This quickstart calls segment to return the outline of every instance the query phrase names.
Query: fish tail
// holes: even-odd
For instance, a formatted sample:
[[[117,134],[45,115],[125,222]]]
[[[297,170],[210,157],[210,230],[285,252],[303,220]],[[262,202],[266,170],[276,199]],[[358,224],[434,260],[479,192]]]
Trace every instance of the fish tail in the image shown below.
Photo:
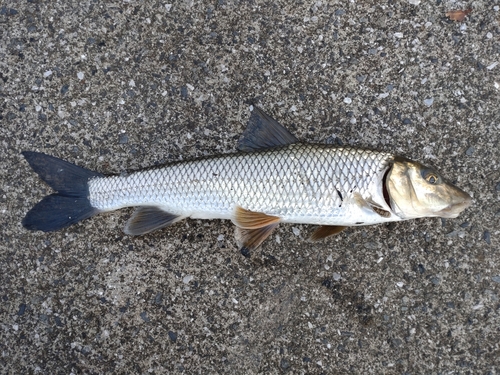
[[[46,232],[58,230],[90,217],[100,212],[97,208],[93,207],[89,199],[89,190],[88,183],[90,179],[97,177],[103,177],[102,174],[82,168],[60,159],[42,153],[27,151],[23,151],[23,155],[32,168],[39,176],[44,181],[57,192],[45,197],[30,210],[23,219],[22,224],[26,229],[33,230],[38,230]]]

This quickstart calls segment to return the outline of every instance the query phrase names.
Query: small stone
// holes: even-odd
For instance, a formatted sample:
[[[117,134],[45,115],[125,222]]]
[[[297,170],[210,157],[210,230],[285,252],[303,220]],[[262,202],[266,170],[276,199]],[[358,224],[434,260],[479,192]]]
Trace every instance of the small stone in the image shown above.
[[[417,6],[420,4],[421,0],[408,0],[409,4]]]
[[[363,83],[366,80],[367,76],[368,75],[357,75],[356,78],[359,83]]]
[[[287,370],[290,366],[290,362],[287,360],[283,358],[280,362],[280,366],[283,370]]]
[[[404,34],[400,32],[396,32],[395,34],[394,32],[394,36],[397,38],[403,38]]]
[[[43,78],[46,78],[50,76],[50,74],[51,76],[53,72],[51,70],[47,70],[49,71],[44,72],[43,76],[45,77]]]
[[[192,275],[186,275],[183,279],[183,283],[186,284],[188,284],[192,279],[193,281],[194,276]]]
[[[165,4],[166,11],[169,12],[170,12],[171,8],[172,8],[172,4]]]
[[[187,86],[182,86],[181,89],[181,94],[182,98],[186,99],[188,96],[188,91]]]
[[[292,227],[292,231],[295,236],[299,236],[300,234],[300,230],[296,227]]]
[[[490,32],[489,32],[486,34],[486,38],[491,39],[493,36],[494,35]]]
[[[348,97],[344,98],[343,102],[347,104],[350,104],[352,101],[352,99]]]
[[[470,147],[466,150],[466,154],[467,156],[471,156],[474,153],[475,149],[472,145],[471,147]]]
[[[433,102],[434,102],[434,98],[430,97],[432,98],[427,98],[424,100],[424,104],[428,107],[432,106]]]
[[[345,10],[341,9],[339,9],[335,11],[335,15],[337,16],[341,16],[345,14]]]
[[[491,70],[496,67],[499,63],[498,61],[496,62],[495,62],[486,67],[487,70]]]
[[[493,279],[491,280],[497,283],[500,283],[500,275],[496,276],[494,276],[490,279]]]
[[[491,244],[490,232],[488,231],[484,231],[483,236],[484,241],[489,245]]]
[[[78,71],[77,76],[79,80],[83,80],[84,76],[84,73],[83,72],[79,72]]]
[[[412,124],[412,120],[408,118],[404,118],[403,120],[403,124],[406,125]]]
[[[176,342],[177,340],[177,333],[172,331],[168,331],[168,334],[169,338],[172,342]]]
[[[63,85],[61,88],[60,93],[63,95],[67,93],[69,89],[69,85],[65,84],[67,85]]]
[[[147,313],[146,312],[142,312],[140,315],[143,320],[143,321],[148,322],[151,320],[147,317]]]
[[[339,274],[334,272],[332,276],[332,277],[335,281],[339,281],[341,279],[341,275]]]
[[[498,190],[500,193],[500,182],[498,183],[497,184],[495,188],[497,192]]]
[[[27,307],[25,303],[19,305],[19,309],[17,315],[21,316],[24,315],[26,308]]]
[[[127,134],[124,133],[119,135],[119,144],[126,144],[128,143],[128,139],[129,139],[127,135]]]

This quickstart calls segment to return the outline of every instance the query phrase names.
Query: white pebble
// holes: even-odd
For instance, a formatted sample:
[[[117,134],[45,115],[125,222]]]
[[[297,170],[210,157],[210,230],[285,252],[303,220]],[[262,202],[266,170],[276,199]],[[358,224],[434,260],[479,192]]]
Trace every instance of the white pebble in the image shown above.
[[[396,32],[395,34],[394,32],[394,36],[397,38],[403,38],[404,34],[400,32]]]
[[[195,277],[191,275],[186,275],[183,279],[183,283],[186,284],[187,284]]]
[[[217,238],[218,241],[220,241],[224,240],[224,235],[222,234],[220,234]]]
[[[495,62],[489,65],[489,67],[488,65],[486,69],[489,70],[491,70],[496,67],[499,63],[498,61],[496,62]]]
[[[192,84],[187,83],[186,86],[190,91],[193,91],[194,90],[194,86],[190,85]]]
[[[172,8],[172,4],[165,4],[166,11],[169,12],[170,12],[171,8]]]
[[[300,230],[296,227],[292,227],[292,231],[294,235],[299,236],[300,234]]]
[[[135,81],[134,80],[130,80],[129,82],[129,86],[131,87],[135,87]]]
[[[43,108],[39,105],[36,105],[35,108],[36,112],[38,112]]]
[[[428,98],[424,100],[424,104],[428,107],[429,107],[433,104],[434,98],[430,97],[432,98]]]
[[[409,3],[413,5],[417,5],[416,6],[420,4],[420,0],[408,0]]]
[[[84,73],[83,72],[79,72],[78,71],[77,76],[79,80],[83,80],[84,76]]]
[[[396,285],[401,288],[402,287],[404,286],[404,283],[402,282],[397,282]]]
[[[343,99],[344,103],[349,104],[352,102],[352,99],[348,97],[347,97]]]
[[[486,34],[486,38],[491,39],[493,36],[491,32],[489,32]]]
[[[335,281],[339,281],[341,279],[341,275],[337,273],[334,272],[332,276]]]
[[[49,77],[51,75],[52,75],[53,72],[50,70],[47,71],[43,73],[45,74],[43,74],[44,78]]]

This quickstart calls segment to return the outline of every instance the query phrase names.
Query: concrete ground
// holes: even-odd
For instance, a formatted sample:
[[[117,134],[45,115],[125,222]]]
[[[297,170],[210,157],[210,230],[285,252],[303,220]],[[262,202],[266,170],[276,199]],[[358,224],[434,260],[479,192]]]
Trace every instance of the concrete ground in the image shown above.
[[[500,13],[498,1],[405,0],[391,1],[176,1],[171,4],[154,1],[3,1],[0,7],[0,170],[1,373],[11,374],[99,374],[103,373],[340,374],[497,374],[500,367],[500,171]],[[251,103],[256,103],[305,141],[339,143],[394,152],[430,164],[473,196],[475,204],[456,219],[427,219],[347,230],[337,237],[313,244],[306,241],[313,226],[282,225],[250,260],[241,256],[235,246],[231,222],[190,220],[142,237],[128,237],[121,231],[131,209],[102,215],[55,233],[29,232],[20,225],[22,218],[50,189],[35,175],[19,152],[26,150],[41,151],[104,173],[118,173],[179,159],[233,151],[248,118]],[[450,9],[473,9],[462,22],[451,21],[444,13]]]

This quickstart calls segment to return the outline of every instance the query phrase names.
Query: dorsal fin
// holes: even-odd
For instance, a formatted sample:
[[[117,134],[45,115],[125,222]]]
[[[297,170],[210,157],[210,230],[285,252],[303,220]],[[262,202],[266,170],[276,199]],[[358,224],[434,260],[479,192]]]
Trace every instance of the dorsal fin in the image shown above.
[[[248,152],[256,151],[256,150],[288,145],[297,142],[297,138],[275,120],[258,108],[254,106],[246,128],[241,138],[238,143],[237,148],[239,151]]]

